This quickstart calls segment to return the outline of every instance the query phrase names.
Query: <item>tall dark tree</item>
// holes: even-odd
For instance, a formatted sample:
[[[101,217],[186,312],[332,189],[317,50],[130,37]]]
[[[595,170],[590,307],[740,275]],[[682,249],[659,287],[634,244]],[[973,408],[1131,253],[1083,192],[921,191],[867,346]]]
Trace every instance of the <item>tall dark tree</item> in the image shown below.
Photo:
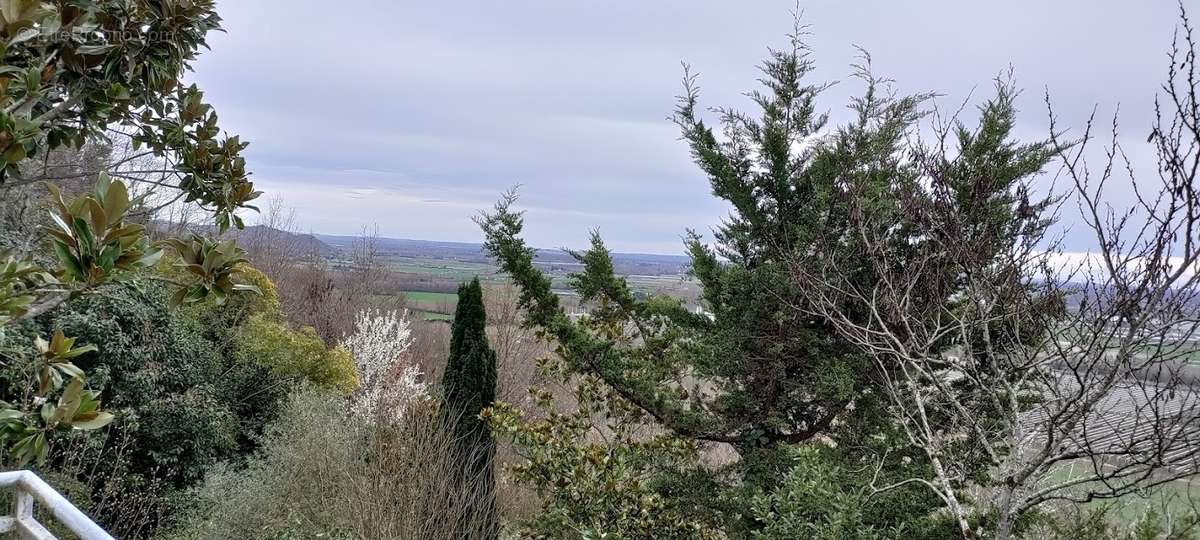
[[[481,412],[494,404],[497,376],[495,351],[490,347],[486,330],[487,319],[480,282],[477,278],[458,289],[458,301],[453,322],[449,356],[443,380],[444,404],[447,420],[453,427],[466,468],[466,474],[479,479],[479,485],[483,486],[479,506],[476,510],[478,517],[495,522],[493,476],[494,441],[489,427],[481,418]],[[497,529],[492,526],[493,535]]]

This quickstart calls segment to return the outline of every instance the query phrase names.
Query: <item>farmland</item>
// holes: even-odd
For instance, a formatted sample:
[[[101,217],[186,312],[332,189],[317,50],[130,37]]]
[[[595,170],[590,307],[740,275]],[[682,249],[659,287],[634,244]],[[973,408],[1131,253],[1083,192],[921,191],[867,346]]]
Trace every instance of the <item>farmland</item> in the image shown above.
[[[425,320],[451,320],[457,301],[456,295],[451,293],[420,291],[406,291],[402,293],[408,308],[413,312],[420,315]]]
[[[379,238],[376,246],[384,267],[389,271],[384,290],[377,292],[390,296],[403,296],[406,306],[426,320],[449,320],[453,313],[458,285],[477,277],[486,284],[502,284],[508,280],[477,244]],[[613,261],[617,272],[625,276],[636,295],[663,294],[681,299],[692,308],[699,302],[699,288],[695,280],[685,275],[690,261],[684,256],[613,253]],[[550,278],[554,289],[562,297],[574,296],[569,284],[569,275],[580,270],[582,265],[560,250],[543,250],[537,250],[536,263]],[[354,245],[355,237],[318,235],[318,239],[329,247],[334,264],[348,264],[348,254]]]

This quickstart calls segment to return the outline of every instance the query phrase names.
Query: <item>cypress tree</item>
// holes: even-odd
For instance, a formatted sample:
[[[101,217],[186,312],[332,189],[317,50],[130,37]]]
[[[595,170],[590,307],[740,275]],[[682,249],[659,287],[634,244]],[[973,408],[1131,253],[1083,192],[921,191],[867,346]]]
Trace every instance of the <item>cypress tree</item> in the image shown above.
[[[469,283],[461,285],[458,291],[458,301],[453,322],[449,356],[443,380],[444,408],[447,420],[452,427],[464,464],[464,473],[473,485],[478,485],[483,496],[480,506],[473,510],[475,515],[484,517],[493,524],[487,528],[494,532],[498,530],[495,526],[493,473],[494,443],[490,430],[480,416],[481,412],[494,404],[497,375],[495,351],[490,347],[486,331],[486,314],[480,282],[477,277]]]

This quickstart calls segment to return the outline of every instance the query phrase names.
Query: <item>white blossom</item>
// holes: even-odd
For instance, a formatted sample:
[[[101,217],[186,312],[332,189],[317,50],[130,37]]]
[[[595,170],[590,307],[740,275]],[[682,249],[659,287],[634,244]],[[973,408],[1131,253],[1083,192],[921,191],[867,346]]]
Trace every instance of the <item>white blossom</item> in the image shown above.
[[[369,420],[375,420],[382,410],[388,411],[388,418],[399,419],[411,403],[427,395],[426,384],[421,381],[423,375],[416,365],[404,365],[407,360],[407,352],[412,343],[410,322],[406,311],[399,313],[395,311],[386,312],[363,310],[356,317],[355,331],[344,339],[342,346],[354,356],[359,376],[360,388],[351,399],[351,413]]]

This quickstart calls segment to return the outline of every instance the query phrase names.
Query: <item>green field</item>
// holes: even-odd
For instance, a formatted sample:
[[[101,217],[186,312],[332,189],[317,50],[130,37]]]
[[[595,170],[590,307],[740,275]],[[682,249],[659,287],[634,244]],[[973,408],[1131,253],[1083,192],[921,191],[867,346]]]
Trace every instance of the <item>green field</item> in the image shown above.
[[[495,266],[487,264],[414,257],[395,256],[387,259],[388,268],[393,271],[410,274],[431,276],[458,282],[466,282],[477,276],[484,281],[493,281],[497,279]]]
[[[421,304],[425,305],[446,302],[453,304],[457,302],[457,295],[450,293],[428,292],[418,291],[405,291],[403,294],[410,305],[417,304]]]
[[[1092,510],[1108,506],[1111,512],[1110,517],[1122,523],[1132,523],[1141,518],[1150,509],[1161,513],[1165,511],[1177,517],[1187,514],[1192,508],[1192,500],[1200,495],[1200,491],[1194,483],[1184,480],[1178,480],[1164,484],[1141,493],[1132,493],[1115,500],[1098,500],[1083,504],[1085,508]],[[1042,486],[1055,484],[1077,477],[1071,466],[1063,466],[1046,478]],[[1068,489],[1079,494],[1086,493],[1086,484]],[[1087,474],[1090,466],[1085,464],[1079,474]],[[1103,486],[1097,485],[1095,489],[1103,491]]]
[[[509,281],[493,264],[414,256],[393,255],[385,258],[387,269],[399,275],[401,288],[408,308],[414,313],[414,317],[426,320],[448,320],[452,317],[456,303],[456,295],[450,292],[426,292],[431,290],[452,291],[459,285],[477,277],[487,286],[500,285]],[[699,287],[695,280],[678,275],[633,275],[626,277],[629,287],[637,295],[648,295],[662,294],[683,300],[691,307],[699,303]],[[567,272],[572,271],[560,265],[553,268],[543,268],[555,292],[571,298],[571,289]]]
[[[427,321],[451,320],[457,301],[457,294],[419,291],[403,291],[407,307],[413,312],[415,316]]]

